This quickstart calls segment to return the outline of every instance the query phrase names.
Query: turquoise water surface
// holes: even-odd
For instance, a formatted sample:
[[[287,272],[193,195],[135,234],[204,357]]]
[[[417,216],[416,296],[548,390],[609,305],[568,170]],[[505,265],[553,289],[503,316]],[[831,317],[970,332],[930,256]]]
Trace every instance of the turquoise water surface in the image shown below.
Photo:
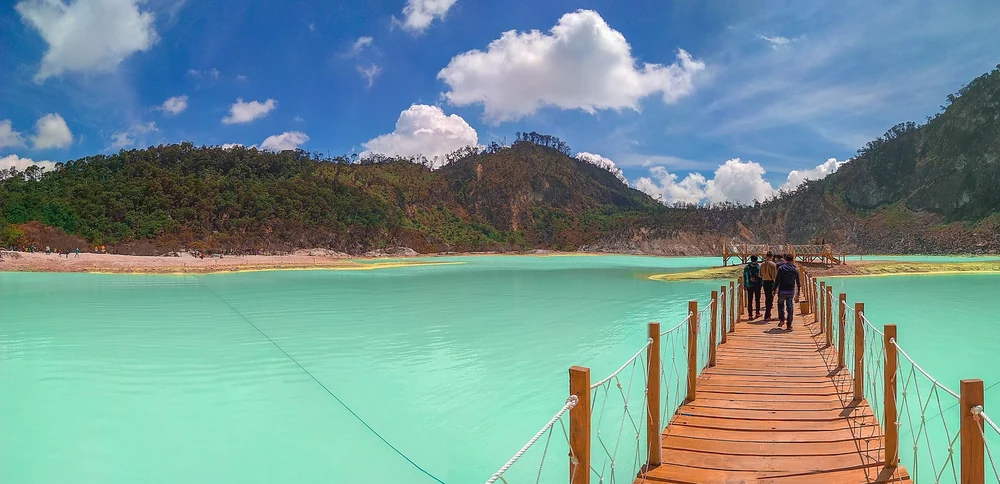
[[[646,280],[649,274],[712,264],[716,258],[578,257],[497,257],[433,258],[462,261],[460,265],[353,271],[280,271],[194,276],[149,276],[0,273],[0,482],[149,483],[434,482],[386,445],[256,329],[263,331],[396,448],[435,476],[448,483],[483,482],[562,406],[568,393],[568,367],[590,365],[595,381],[610,373],[647,341],[647,321],[680,322],[690,298],[706,300],[714,283],[665,284]],[[542,482],[565,480],[565,438],[560,451],[552,450],[553,474]]]
[[[621,256],[528,257],[480,256],[430,259],[464,264],[356,271],[279,271],[192,276],[0,273],[0,482],[21,483],[204,483],[435,482],[407,459],[447,483],[483,482],[532,436],[563,404],[568,393],[567,369],[573,365],[590,366],[594,382],[611,373],[647,342],[647,321],[662,321],[665,329],[683,320],[689,299],[705,301],[719,281],[669,283],[646,280],[650,274],[717,265],[720,258],[664,258]],[[901,342],[923,367],[956,388],[958,378],[983,378],[987,384],[987,401],[1000,399],[1000,333],[995,326],[1000,308],[1000,275],[964,275],[832,279],[836,291],[865,295],[870,320],[898,323]],[[622,482],[632,473],[636,443],[621,412],[622,398],[607,394],[602,440],[621,443],[615,452]],[[565,482],[567,470],[565,440],[557,424],[541,482]],[[534,481],[544,440],[512,470],[512,482]],[[634,367],[620,375],[632,408],[641,407],[641,391],[627,390]],[[595,464],[606,465],[608,458],[595,442]]]

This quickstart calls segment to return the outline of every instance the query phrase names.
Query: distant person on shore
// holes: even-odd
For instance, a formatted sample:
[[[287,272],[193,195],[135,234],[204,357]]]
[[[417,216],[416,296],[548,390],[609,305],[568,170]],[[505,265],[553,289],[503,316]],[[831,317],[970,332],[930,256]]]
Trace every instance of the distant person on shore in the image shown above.
[[[792,327],[794,310],[794,300],[797,299],[796,295],[800,290],[799,273],[793,261],[793,256],[787,253],[784,257],[785,263],[777,268],[776,282],[778,298],[778,316],[779,320],[778,327],[786,325],[787,330],[792,331]]]
[[[80,250],[81,249],[77,248],[75,250],[75,257],[78,258],[80,254]]]
[[[764,322],[770,321],[774,302],[774,290],[775,280],[777,273],[777,265],[774,261],[774,255],[771,251],[767,251],[765,260],[760,268],[760,276],[762,280],[762,289],[764,293]]]
[[[761,281],[760,267],[758,263],[758,256],[752,255],[749,262],[744,269],[744,285],[747,296],[747,312],[749,319],[753,320],[761,316],[760,309]],[[756,316],[754,313],[754,303],[756,303]]]

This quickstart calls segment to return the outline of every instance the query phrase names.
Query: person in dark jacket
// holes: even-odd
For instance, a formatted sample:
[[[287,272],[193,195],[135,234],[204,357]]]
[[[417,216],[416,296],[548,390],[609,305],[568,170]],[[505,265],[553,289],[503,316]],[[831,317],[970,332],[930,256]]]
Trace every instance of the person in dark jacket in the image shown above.
[[[778,308],[779,328],[784,324],[790,332],[792,328],[794,309],[794,300],[798,298],[797,294],[799,293],[800,289],[799,273],[793,261],[793,256],[789,254],[785,254],[785,263],[778,267],[775,283],[777,288],[778,298]]]
[[[764,295],[764,322],[771,321],[772,312],[774,301],[774,281],[776,276],[777,268],[774,254],[769,250],[766,254],[764,262],[760,266],[760,274],[762,281],[762,288]]]
[[[749,262],[744,269],[744,287],[746,291],[747,311],[748,318],[752,320],[760,317],[760,301],[762,281],[760,274],[760,267],[758,263],[758,256],[752,255]],[[756,303],[756,316],[754,313],[754,303]]]

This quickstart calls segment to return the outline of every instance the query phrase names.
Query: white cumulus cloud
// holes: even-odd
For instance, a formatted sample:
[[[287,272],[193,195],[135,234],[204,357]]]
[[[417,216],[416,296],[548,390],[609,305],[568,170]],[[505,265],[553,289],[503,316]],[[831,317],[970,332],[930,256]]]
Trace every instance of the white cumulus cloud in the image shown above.
[[[415,104],[400,113],[393,132],[376,137],[363,144],[366,150],[363,154],[379,153],[384,155],[408,157],[423,156],[432,162],[433,168],[442,166],[447,162],[446,155],[466,146],[478,146],[478,134],[463,118],[455,114],[446,115],[440,107],[427,105]]]
[[[24,145],[24,139],[20,132],[15,131],[12,126],[12,122],[9,120],[2,120],[0,123],[0,148],[22,146]]]
[[[36,134],[31,137],[34,149],[63,148],[70,146],[73,140],[73,136],[64,119],[58,113],[50,113],[40,118],[36,123]]]
[[[742,162],[738,157],[727,161],[716,170],[713,179],[707,182],[705,192],[709,201],[715,203],[728,201],[746,204],[751,204],[757,201],[763,202],[774,194],[774,188],[763,177],[767,171],[759,164],[752,161]]]
[[[404,29],[414,33],[421,33],[428,28],[434,19],[443,19],[450,8],[455,4],[457,0],[407,0],[406,6],[404,6],[403,13],[404,18],[401,24]]]
[[[581,152],[574,155],[577,159],[597,166],[605,169],[612,173],[623,183],[628,184],[628,180],[624,175],[621,169],[617,167],[614,161],[600,155],[587,152]]]
[[[52,76],[58,76],[65,72],[104,72],[113,70],[132,53],[149,50],[158,39],[154,26],[154,14],[139,11],[139,0],[77,0],[66,3],[62,0],[23,0],[15,5],[15,9],[26,23],[36,29],[48,45],[35,79],[38,83]]]
[[[270,136],[261,143],[261,149],[274,151],[278,152],[286,150],[295,150],[302,144],[308,141],[309,137],[304,133],[297,131],[291,131],[280,134]]]
[[[50,170],[54,168],[57,162],[47,161],[35,161],[29,158],[22,158],[15,154],[11,154],[4,157],[0,157],[0,171],[14,168],[21,172],[25,171],[28,167],[37,166],[45,170]]]
[[[707,181],[704,176],[698,173],[692,173],[679,182],[676,174],[669,173],[665,167],[655,166],[649,169],[650,177],[641,177],[634,182],[635,188],[666,204],[681,203],[689,204],[702,202],[706,198],[705,191]]]
[[[691,173],[678,182],[678,176],[668,172],[663,166],[655,166],[649,169],[651,177],[642,177],[635,181],[634,187],[667,204],[680,203],[708,203],[731,202],[746,204],[752,204],[756,201],[762,202],[774,194],[775,190],[763,177],[766,172],[760,164],[751,161],[743,162],[738,157],[725,162],[715,170],[713,178],[709,179],[699,173]]]
[[[496,122],[514,120],[534,112],[542,106],[553,106],[564,109],[581,109],[589,113],[604,109],[639,109],[639,100],[657,93],[667,104],[693,92],[696,73],[705,69],[705,64],[683,50],[678,50],[677,61],[669,65],[646,63],[639,66],[624,35],[610,27],[598,13],[590,10],[581,10],[563,15],[548,34],[535,30],[523,33],[508,31],[489,44],[486,51],[474,50],[457,55],[437,76],[451,88],[443,95],[453,104],[461,106],[477,103],[484,104],[486,118]]]
[[[266,115],[277,106],[277,102],[273,99],[268,99],[263,103],[256,101],[244,102],[242,98],[238,98],[236,103],[230,105],[230,115],[222,119],[222,124],[228,124],[247,123]]]
[[[829,158],[828,160],[812,169],[806,170],[793,170],[789,172],[786,182],[779,187],[779,190],[788,192],[793,191],[799,186],[809,180],[819,180],[837,171],[845,162],[839,162],[834,158]]]
[[[162,111],[166,114],[175,115],[180,113],[187,109],[188,105],[188,96],[184,95],[179,96],[174,96],[167,99],[158,109]]]
[[[112,134],[112,138],[111,149],[121,149],[131,147],[140,144],[144,144],[146,135],[152,133],[159,131],[154,122],[138,123],[133,124],[126,130],[116,132]]]
[[[225,150],[229,150],[234,148],[237,147],[243,147],[244,145],[240,143],[226,143],[221,145],[221,148]]]
[[[692,172],[678,182],[678,175],[670,173],[662,166],[654,166],[649,169],[650,176],[637,179],[633,184],[636,188],[666,204],[680,203],[709,203],[732,202],[743,204],[752,204],[756,201],[762,202],[782,191],[792,191],[807,180],[818,180],[834,172],[844,163],[832,158],[812,169],[806,170],[792,170],[788,175],[786,182],[776,189],[763,178],[767,171],[759,164],[752,161],[743,162],[738,157],[725,162],[715,170],[711,179],[699,173]]]

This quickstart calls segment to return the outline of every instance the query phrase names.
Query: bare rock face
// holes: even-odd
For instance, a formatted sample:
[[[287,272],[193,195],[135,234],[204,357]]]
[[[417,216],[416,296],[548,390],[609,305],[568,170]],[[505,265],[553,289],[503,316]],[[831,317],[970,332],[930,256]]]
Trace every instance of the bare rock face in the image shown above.
[[[393,247],[395,248],[373,250],[365,253],[364,257],[372,258],[393,257],[411,257],[421,255],[417,252],[409,247]]]
[[[293,252],[293,255],[300,256],[326,257],[329,258],[347,258],[351,257],[350,254],[329,249],[323,248],[313,248],[309,249],[300,249]]]
[[[721,255],[723,246],[730,240],[729,236],[707,233],[699,233],[679,232],[666,236],[658,236],[650,235],[651,231],[645,228],[640,228],[629,236],[606,237],[593,244],[582,247],[581,251],[629,254],[638,254],[668,256],[712,256]]]

